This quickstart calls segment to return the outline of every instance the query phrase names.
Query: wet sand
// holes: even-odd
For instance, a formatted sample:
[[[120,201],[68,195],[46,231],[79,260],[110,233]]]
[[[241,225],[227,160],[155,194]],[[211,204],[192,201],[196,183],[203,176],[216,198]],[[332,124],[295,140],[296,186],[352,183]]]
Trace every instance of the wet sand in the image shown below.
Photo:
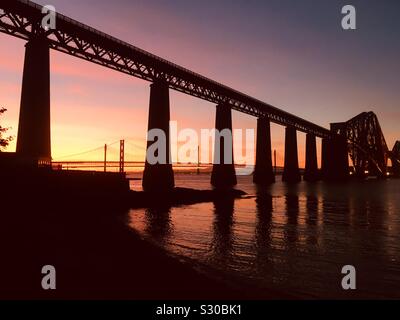
[[[266,299],[291,298],[284,294],[261,291],[252,288],[244,288],[239,282],[222,280],[224,275],[209,276],[195,270],[192,264],[176,259],[154,245],[142,240],[138,234],[127,226],[129,208],[119,206],[115,199],[101,198],[97,200],[44,194],[37,190],[17,197],[12,191],[5,194],[5,203],[2,207],[1,213],[2,219],[0,237],[2,249],[2,263],[0,269],[0,299],[168,299],[249,299],[253,298]],[[41,268],[45,265],[54,265],[57,273],[57,289],[46,291],[41,289]]]

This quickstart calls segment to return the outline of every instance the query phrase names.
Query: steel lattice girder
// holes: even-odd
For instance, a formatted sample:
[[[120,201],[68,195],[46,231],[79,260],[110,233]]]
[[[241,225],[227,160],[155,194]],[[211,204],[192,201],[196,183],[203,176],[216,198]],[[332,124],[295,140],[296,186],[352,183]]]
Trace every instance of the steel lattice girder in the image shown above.
[[[38,34],[42,33],[47,37],[51,48],[89,61],[151,82],[160,81],[166,81],[170,88],[217,104],[224,103],[229,104],[232,109],[257,117],[268,117],[272,122],[287,126],[292,126],[300,131],[313,134],[319,137],[330,137],[330,131],[324,128],[223,85],[131,45],[69,18],[57,13],[57,28],[46,32],[41,28],[42,12],[42,6],[26,0],[2,0],[0,7],[0,31],[23,39],[28,40]]]
[[[388,148],[382,131],[377,116],[372,112],[364,112],[344,123],[345,133],[349,142],[349,152],[355,168],[357,172],[363,174],[366,169],[371,169],[371,163],[375,169],[377,169],[379,174],[385,175],[386,173],[389,154]]]
[[[399,158],[400,156],[400,141],[396,141],[396,142],[392,150],[392,152],[393,156]]]
[[[400,166],[400,141],[396,141],[396,142],[391,152],[390,151],[390,155],[392,162],[392,166],[394,162],[396,162],[398,166],[399,164]]]

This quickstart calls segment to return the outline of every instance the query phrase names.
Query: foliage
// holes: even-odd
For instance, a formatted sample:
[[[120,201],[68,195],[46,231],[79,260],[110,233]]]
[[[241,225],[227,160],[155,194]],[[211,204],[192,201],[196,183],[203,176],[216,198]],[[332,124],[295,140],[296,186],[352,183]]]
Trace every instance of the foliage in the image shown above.
[[[11,136],[5,137],[3,139],[3,134],[5,134],[9,128],[3,128],[0,124],[0,152],[7,147],[12,140],[13,139]],[[4,114],[7,110],[8,109],[2,108],[0,108],[0,116]]]

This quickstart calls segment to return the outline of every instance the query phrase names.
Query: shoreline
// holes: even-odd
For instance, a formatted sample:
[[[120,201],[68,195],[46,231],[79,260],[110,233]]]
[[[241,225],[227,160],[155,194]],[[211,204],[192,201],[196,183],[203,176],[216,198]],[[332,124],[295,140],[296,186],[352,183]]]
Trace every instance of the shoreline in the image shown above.
[[[52,189],[46,181],[29,180],[23,188],[21,180],[13,180],[12,187],[3,190],[7,183],[4,179],[0,191],[6,200],[2,212],[2,223],[0,227],[0,239],[5,263],[0,266],[0,298],[7,300],[17,299],[32,300],[100,300],[104,299],[143,300],[200,300],[274,300],[315,299],[319,298],[273,288],[260,287],[230,274],[226,274],[185,257],[180,257],[143,238],[139,233],[128,226],[130,208],[162,206],[177,207],[176,199],[163,196],[169,201],[160,201],[152,195],[131,191],[124,193],[122,197],[116,193],[91,196],[79,193],[83,186],[73,192],[60,193],[58,189]],[[187,202],[179,205],[185,205],[197,202],[213,202],[222,195],[212,190],[199,190],[176,188],[174,192],[181,198],[187,198]],[[57,271],[57,291],[45,291],[41,289],[41,267],[48,264],[54,265]],[[231,197],[241,197],[243,193],[238,190],[229,192]],[[135,202],[134,198],[142,197],[143,203],[132,206]]]
[[[135,231],[129,228],[126,222],[129,209],[114,209],[104,203],[98,206],[86,204],[77,209],[73,202],[54,212],[59,205],[57,201],[44,205],[35,197],[12,206],[6,206],[7,217],[3,217],[2,229],[0,240],[4,243],[13,243],[4,251],[4,261],[12,261],[0,267],[1,275],[0,299],[9,300],[15,299],[30,300],[40,300],[44,299],[59,300],[100,300],[104,299],[143,300],[153,299],[172,300],[196,300],[203,299],[210,300],[223,299],[227,300],[244,299],[290,299],[287,294],[259,292],[256,287],[254,292],[250,292],[253,288],[244,288],[242,283],[231,283],[218,275],[207,274],[201,270],[196,270],[195,265],[177,257],[144,239]],[[45,291],[40,288],[41,267],[47,264],[53,264],[57,271],[57,290]],[[109,214],[111,209],[116,214]]]

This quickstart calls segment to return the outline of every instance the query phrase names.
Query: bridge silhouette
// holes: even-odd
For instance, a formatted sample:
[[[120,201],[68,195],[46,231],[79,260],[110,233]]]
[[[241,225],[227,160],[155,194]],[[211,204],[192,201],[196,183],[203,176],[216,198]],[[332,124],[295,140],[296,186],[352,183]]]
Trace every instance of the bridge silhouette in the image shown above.
[[[385,177],[388,171],[387,162],[391,158],[393,174],[399,176],[400,142],[389,152],[377,118],[373,113],[363,113],[347,122],[331,124],[331,128],[327,129],[198,74],[58,13],[56,15],[56,29],[45,30],[42,26],[42,6],[27,0],[2,0],[0,6],[0,32],[26,40],[26,45],[16,155],[33,162],[51,163],[50,108],[50,68],[49,51],[53,49],[126,74],[151,82],[149,110],[148,129],[162,129],[166,134],[166,155],[170,155],[169,121],[170,115],[169,89],[175,90],[216,104],[216,115],[215,128],[220,131],[225,129],[232,130],[232,109],[258,118],[256,156],[253,182],[261,184],[273,183],[275,179],[272,162],[270,123],[272,122],[286,127],[283,180],[287,182],[299,182],[301,178],[298,161],[297,138],[297,131],[306,133],[306,163],[304,179],[308,181],[325,180],[346,180],[349,175],[349,154],[353,162],[356,175],[362,177],[369,174]],[[168,190],[174,187],[174,174],[170,161],[166,164],[150,164],[146,158],[143,176],[143,188],[147,191],[157,191]],[[219,188],[229,188],[236,184],[234,163],[226,163],[223,159],[222,163],[214,163],[211,180],[213,186]],[[316,141],[317,137],[322,139],[322,169],[318,170]],[[223,138],[220,144],[221,150],[227,146]],[[148,140],[147,149],[154,143]]]

